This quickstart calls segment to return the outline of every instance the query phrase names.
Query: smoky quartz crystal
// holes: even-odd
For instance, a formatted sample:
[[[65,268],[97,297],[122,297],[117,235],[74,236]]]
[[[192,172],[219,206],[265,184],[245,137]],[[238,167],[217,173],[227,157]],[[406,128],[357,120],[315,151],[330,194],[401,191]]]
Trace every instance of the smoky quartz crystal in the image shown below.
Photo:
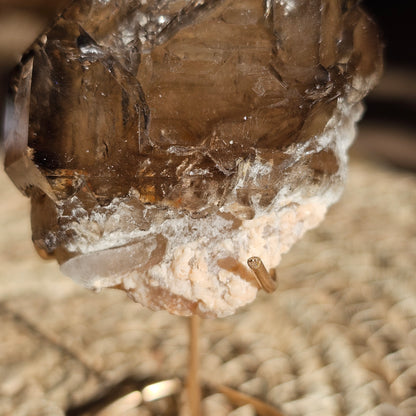
[[[124,289],[133,299],[152,309],[164,309],[180,315],[225,316],[255,299],[258,288],[245,260],[258,255],[269,269],[278,265],[281,256],[306,230],[318,224],[328,208],[339,197],[346,174],[347,150],[355,134],[355,123],[362,114],[361,100],[379,79],[382,65],[381,49],[375,25],[354,0],[73,0],[25,55],[16,73],[13,128],[6,142],[5,170],[20,190],[31,198],[33,241],[41,256],[57,258],[63,272],[93,290],[108,287]]]

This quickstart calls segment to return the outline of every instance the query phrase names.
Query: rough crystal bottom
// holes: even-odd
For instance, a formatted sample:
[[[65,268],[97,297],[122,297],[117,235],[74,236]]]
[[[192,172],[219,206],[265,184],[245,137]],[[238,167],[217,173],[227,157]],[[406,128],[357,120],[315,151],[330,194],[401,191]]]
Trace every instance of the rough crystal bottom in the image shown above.
[[[64,273],[90,288],[115,287],[126,290],[133,299],[147,306],[185,315],[226,316],[254,299],[258,288],[245,262],[249,256],[260,256],[268,269],[277,266],[281,256],[308,229],[319,224],[328,206],[338,198],[345,178],[347,149],[354,136],[354,124],[361,115],[360,101],[376,82],[381,70],[381,52],[374,24],[354,2],[322,0],[265,1],[259,0],[164,1],[156,0],[144,3],[128,0],[115,3],[96,0],[75,0],[25,56],[16,79],[15,129],[6,144],[6,171],[21,190],[31,197],[33,242],[42,256],[57,258]]]

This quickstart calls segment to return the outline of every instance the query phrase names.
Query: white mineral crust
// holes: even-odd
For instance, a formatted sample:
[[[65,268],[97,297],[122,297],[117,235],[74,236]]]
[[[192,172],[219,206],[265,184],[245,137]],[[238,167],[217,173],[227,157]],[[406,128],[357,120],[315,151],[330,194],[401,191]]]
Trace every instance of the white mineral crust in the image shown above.
[[[105,212],[87,214],[75,208],[73,220],[68,222],[67,229],[73,231],[76,237],[68,244],[67,250],[80,254],[61,265],[62,272],[88,288],[99,290],[105,287],[121,287],[136,301],[152,309],[165,309],[174,314],[185,315],[196,313],[208,317],[223,317],[234,313],[236,309],[254,301],[258,289],[246,264],[247,259],[252,256],[259,256],[269,270],[279,265],[282,256],[307,230],[317,226],[324,217],[328,207],[339,198],[346,175],[347,151],[355,135],[355,122],[361,117],[362,109],[361,104],[352,104],[340,97],[337,106],[322,135],[310,138],[308,142],[291,147],[288,151],[291,157],[291,167],[299,166],[299,170],[291,170],[293,175],[302,175],[302,158],[325,149],[331,149],[338,158],[339,171],[322,184],[312,190],[310,184],[296,189],[292,185],[294,178],[288,176],[268,209],[260,208],[253,198],[254,216],[250,219],[239,219],[240,207],[235,202],[236,191],[267,176],[274,167],[271,163],[261,163],[258,159],[251,163],[242,161],[239,166],[238,179],[234,188],[217,214],[198,219],[173,213],[168,219],[153,223],[147,231],[127,227],[132,208],[121,200],[115,199]]]

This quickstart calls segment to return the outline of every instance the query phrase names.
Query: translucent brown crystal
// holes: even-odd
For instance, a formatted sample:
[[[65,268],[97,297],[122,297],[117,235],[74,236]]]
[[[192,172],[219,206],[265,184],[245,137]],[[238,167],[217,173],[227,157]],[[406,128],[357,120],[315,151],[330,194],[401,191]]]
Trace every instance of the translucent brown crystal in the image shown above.
[[[163,308],[182,314],[225,315],[252,299],[257,288],[242,265],[246,254],[256,255],[255,244],[268,245],[265,266],[272,267],[303,232],[319,220],[308,220],[308,214],[299,214],[299,208],[318,196],[326,207],[337,198],[345,173],[345,153],[362,109],[358,103],[376,82],[381,70],[381,52],[375,26],[354,0],[151,0],[143,3],[135,0],[74,0],[24,57],[16,77],[14,128],[6,144],[6,171],[20,190],[31,197],[33,240],[41,255],[56,257],[67,274],[89,287],[110,286],[124,288],[137,300],[153,308]],[[174,266],[188,249],[201,253],[204,265],[198,263],[199,256],[187,255],[188,272],[196,271],[214,276],[207,285],[200,278],[180,277]],[[273,225],[262,229],[262,241],[238,234],[241,229],[259,229],[255,222],[268,215],[276,215]],[[227,306],[210,303],[197,291],[214,287]],[[234,278],[244,286],[244,294],[231,294],[230,283]],[[295,205],[298,222],[283,219],[282,214]],[[279,236],[277,243],[267,239],[275,232]],[[230,239],[229,248],[217,248]],[[283,236],[289,222],[292,231]],[[242,295],[242,302],[230,299]],[[230,274],[221,279],[221,271]]]

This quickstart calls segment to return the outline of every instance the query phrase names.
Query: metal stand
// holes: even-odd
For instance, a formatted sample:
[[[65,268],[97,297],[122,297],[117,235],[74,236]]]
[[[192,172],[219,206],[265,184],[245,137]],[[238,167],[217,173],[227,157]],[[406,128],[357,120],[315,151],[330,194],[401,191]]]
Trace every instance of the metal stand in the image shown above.
[[[199,339],[200,317],[193,314],[189,320],[189,362],[187,384],[187,395],[190,413],[190,416],[201,416],[201,390],[199,376]]]

